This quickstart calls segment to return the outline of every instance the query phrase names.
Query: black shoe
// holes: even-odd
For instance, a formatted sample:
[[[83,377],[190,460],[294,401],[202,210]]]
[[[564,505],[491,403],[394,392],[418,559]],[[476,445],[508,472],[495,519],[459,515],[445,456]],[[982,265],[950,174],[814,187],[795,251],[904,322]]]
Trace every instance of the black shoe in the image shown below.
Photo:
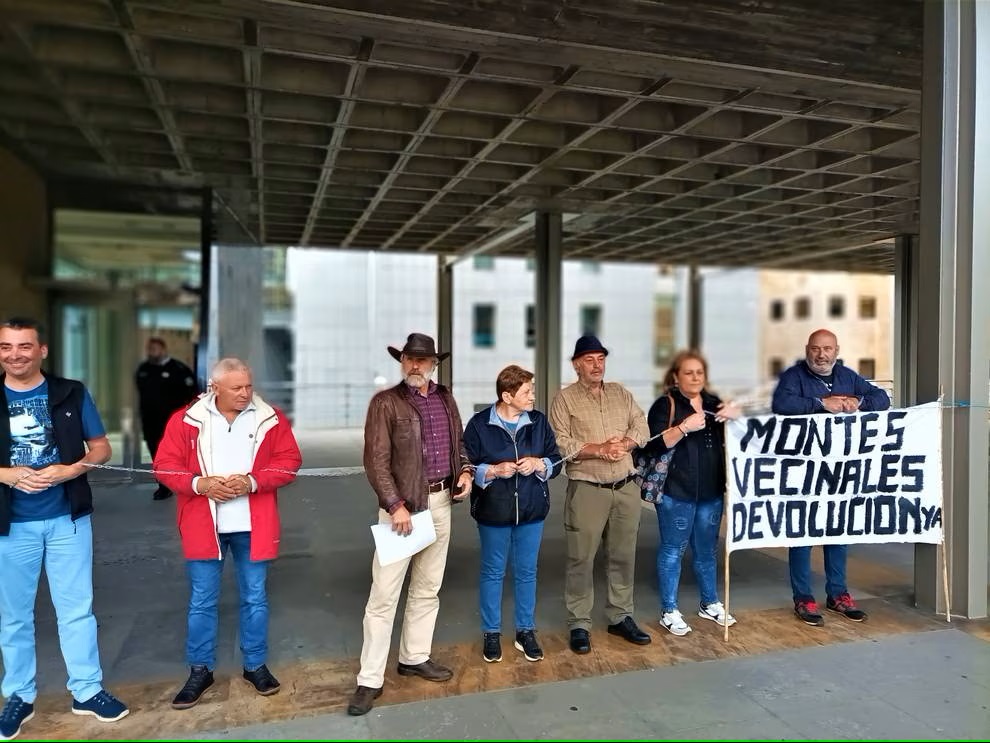
[[[651,643],[652,639],[649,634],[639,628],[631,616],[627,616],[620,623],[609,625],[607,629],[608,633],[619,636],[631,643],[638,645],[646,645]]]
[[[515,648],[523,653],[526,660],[535,662],[543,659],[544,655],[543,651],[537,641],[534,630],[517,631],[514,644]]]
[[[577,654],[586,654],[590,652],[591,648],[590,636],[588,630],[581,628],[575,628],[570,631],[570,640],[569,644],[572,651]]]
[[[254,671],[243,670],[243,677],[246,681],[253,685],[255,689],[260,695],[267,696],[277,693],[280,689],[280,685],[277,679],[272,675],[267,666],[263,664]]]
[[[353,716],[361,716],[367,714],[373,706],[374,700],[381,696],[382,692],[382,688],[373,688],[359,685],[352,696],[347,709],[347,714]]]
[[[867,614],[856,606],[854,601],[847,591],[834,599],[827,597],[826,608],[831,611],[838,613],[850,620],[856,622],[861,622],[867,619]]]
[[[487,663],[500,662],[502,659],[502,653],[500,639],[500,633],[496,632],[485,632],[483,638],[483,658]]]
[[[191,708],[198,703],[202,695],[214,682],[213,673],[204,665],[192,666],[190,674],[185,684],[172,701],[172,708],[181,710]]]
[[[163,485],[159,485],[153,495],[153,500],[165,500],[173,496],[174,494],[171,490]]]
[[[825,621],[815,600],[800,600],[795,603],[794,610],[799,619],[811,626],[825,626]]]
[[[422,663],[415,665],[399,663],[397,670],[399,675],[406,676],[418,676],[427,680],[437,682],[443,682],[449,680],[453,675],[452,670],[429,659]]]

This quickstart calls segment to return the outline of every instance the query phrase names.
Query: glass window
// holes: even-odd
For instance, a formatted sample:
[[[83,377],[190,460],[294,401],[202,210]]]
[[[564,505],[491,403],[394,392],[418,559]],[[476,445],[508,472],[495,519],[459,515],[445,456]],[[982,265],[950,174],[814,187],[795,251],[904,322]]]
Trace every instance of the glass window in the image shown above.
[[[602,310],[601,305],[582,305],[580,308],[580,326],[582,335],[600,335],[600,330]]]
[[[525,345],[528,349],[535,347],[535,337],[536,333],[535,324],[535,305],[530,304],[525,307],[525,326],[524,331]]]
[[[875,297],[867,296],[859,297],[859,317],[862,319],[874,319],[877,315],[877,302]]]
[[[858,372],[864,377],[868,379],[872,379],[876,376],[875,359],[871,358],[861,358],[858,362]]]
[[[473,257],[473,266],[475,270],[483,270],[490,271],[495,269],[495,260],[493,256],[487,255],[477,255]]]
[[[831,318],[842,318],[845,313],[845,298],[841,296],[830,296],[828,302],[828,316]]]
[[[773,300],[770,304],[770,319],[775,321],[784,320],[784,302],[780,300]]]
[[[475,304],[473,310],[473,342],[475,347],[480,348],[492,348],[495,344],[495,305],[491,304]]]
[[[796,319],[807,319],[811,313],[811,301],[809,297],[800,297],[795,300],[795,307],[794,311]]]

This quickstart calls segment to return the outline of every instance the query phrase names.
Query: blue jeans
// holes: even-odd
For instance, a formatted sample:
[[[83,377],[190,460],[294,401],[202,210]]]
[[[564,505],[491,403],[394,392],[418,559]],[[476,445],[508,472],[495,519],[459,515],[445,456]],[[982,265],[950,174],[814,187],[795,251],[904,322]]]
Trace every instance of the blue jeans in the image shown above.
[[[251,671],[266,663],[268,648],[267,642],[269,613],[266,591],[266,578],[270,561],[250,561],[250,532],[219,533],[220,551],[223,556],[229,547],[234,562],[239,593],[239,637],[244,669]],[[188,612],[186,659],[189,665],[205,665],[211,670],[215,669],[218,628],[218,604],[224,558],[214,560],[186,560],[191,590]]]
[[[794,601],[814,601],[813,589],[811,583],[811,546],[789,548],[788,557],[790,577]],[[824,564],[826,580],[825,586],[827,598],[835,598],[848,592],[846,584],[846,569],[848,545],[823,545]]]
[[[543,520],[512,526],[490,526],[478,524],[481,547],[481,560],[479,594],[482,632],[500,632],[503,583],[507,563],[511,555],[514,587],[514,610],[516,631],[535,629],[536,582],[538,557],[544,525]]]
[[[48,520],[12,523],[9,535],[0,538],[0,640],[4,669],[2,695],[8,699],[15,694],[32,704],[37,696],[34,610],[37,590],[43,562],[56,615],[61,650],[68,673],[67,687],[76,701],[85,702],[102,689],[102,676],[97,639],[97,623],[92,611],[93,601],[92,567],[93,547],[91,518],[87,515],[73,522],[68,514]]]
[[[656,506],[661,540],[657,555],[657,569],[662,612],[666,613],[678,608],[677,594],[680,580],[682,556],[690,543],[692,553],[694,571],[699,588],[701,604],[705,606],[718,601],[716,580],[717,562],[716,552],[723,509],[723,500],[681,501],[664,494]]]

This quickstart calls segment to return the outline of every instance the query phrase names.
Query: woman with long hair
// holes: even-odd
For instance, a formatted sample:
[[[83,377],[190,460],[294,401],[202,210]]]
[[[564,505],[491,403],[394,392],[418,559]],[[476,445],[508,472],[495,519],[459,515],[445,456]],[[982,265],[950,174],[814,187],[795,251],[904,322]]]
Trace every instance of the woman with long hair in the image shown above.
[[[682,350],[674,358],[664,378],[665,392],[653,403],[648,416],[651,437],[656,437],[644,448],[647,454],[655,458],[672,451],[663,492],[655,504],[660,532],[657,565],[661,610],[660,625],[675,635],[682,636],[692,631],[677,606],[682,557],[689,544],[692,551],[693,567],[700,593],[698,616],[724,626],[734,624],[736,620],[726,612],[717,594],[717,549],[726,483],[724,421],[738,417],[740,410],[732,403],[725,404],[707,389],[708,364],[697,350]]]

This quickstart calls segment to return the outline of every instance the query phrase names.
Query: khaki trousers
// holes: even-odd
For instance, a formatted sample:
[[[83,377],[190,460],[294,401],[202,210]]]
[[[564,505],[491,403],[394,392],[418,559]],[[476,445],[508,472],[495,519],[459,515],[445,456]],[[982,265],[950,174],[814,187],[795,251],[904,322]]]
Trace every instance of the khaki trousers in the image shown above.
[[[430,494],[430,508],[438,540],[412,557],[383,567],[379,564],[376,551],[372,565],[372,585],[363,621],[363,642],[360,670],[356,684],[372,688],[382,688],[387,663],[396,609],[407,570],[411,567],[411,575],[407,596],[398,656],[399,663],[415,665],[430,659],[434,629],[439,607],[438,593],[443,579],[450,537],[451,521],[451,498],[449,489]],[[379,524],[391,523],[391,518],[385,510],[379,510]]]
[[[633,596],[636,548],[641,510],[639,488],[632,481],[618,490],[598,487],[583,481],[570,480],[567,487],[564,518],[567,553],[567,568],[565,578],[565,603],[568,613],[568,629],[582,628],[590,630],[594,596],[593,566],[599,547],[604,542],[608,593],[605,613],[609,624],[616,624],[634,612]]]

